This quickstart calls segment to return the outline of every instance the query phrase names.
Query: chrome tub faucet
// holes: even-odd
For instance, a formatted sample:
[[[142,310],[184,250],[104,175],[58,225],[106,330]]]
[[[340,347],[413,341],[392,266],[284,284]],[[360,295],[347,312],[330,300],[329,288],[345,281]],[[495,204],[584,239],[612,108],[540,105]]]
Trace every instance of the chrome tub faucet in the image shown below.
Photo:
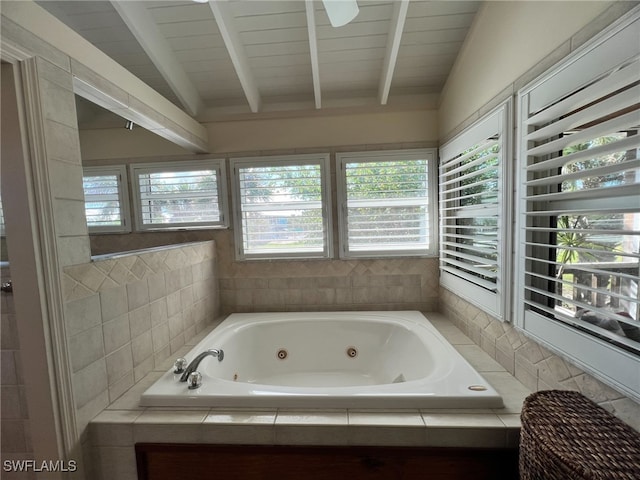
[[[224,358],[224,351],[221,349],[210,349],[201,353],[194,358],[184,370],[180,378],[180,382],[185,382],[189,379],[190,374],[196,371],[201,361],[208,356],[212,356],[217,357],[220,363]]]

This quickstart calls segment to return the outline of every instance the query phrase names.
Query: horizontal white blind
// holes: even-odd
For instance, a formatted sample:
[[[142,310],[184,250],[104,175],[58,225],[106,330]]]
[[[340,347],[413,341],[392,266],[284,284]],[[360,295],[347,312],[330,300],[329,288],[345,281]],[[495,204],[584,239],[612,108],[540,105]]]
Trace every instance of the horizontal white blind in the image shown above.
[[[86,167],[83,174],[83,186],[85,201],[85,212],[89,231],[110,232],[117,232],[129,229],[128,208],[126,190],[125,171],[124,167],[100,167],[96,168]]]
[[[499,202],[500,168],[500,152],[499,131],[492,136],[449,159],[443,159],[440,168],[440,219],[441,225],[440,268],[489,290],[496,291],[498,276],[499,221],[500,207]]]
[[[270,166],[265,158],[259,162],[242,162],[236,165],[234,170],[236,178],[236,197],[239,202],[239,217],[242,236],[242,248],[241,255],[247,258],[255,257],[326,256],[328,251],[327,238],[327,210],[325,206],[325,161],[276,161]]]
[[[0,200],[0,233],[1,235],[5,235],[5,225],[3,208],[3,204],[1,198]]]
[[[503,188],[505,183],[508,143],[510,102],[505,102],[452,140],[442,147],[439,173],[440,197],[440,264],[442,285],[500,319],[505,319],[504,276],[503,266],[508,233],[504,223],[509,211]]]
[[[430,206],[429,177],[430,162],[427,158],[403,159],[401,154],[394,159],[382,160],[373,155],[368,158],[347,159],[342,166],[346,197],[345,209],[347,246],[349,253],[362,252],[387,252],[424,253],[430,248],[432,229],[429,213]]]
[[[220,185],[221,179],[220,167],[217,163],[183,164],[171,163],[148,166],[142,164],[132,166],[134,180],[136,191],[140,229],[168,228],[211,227],[219,226],[224,223]]]
[[[521,229],[524,299],[524,308],[587,332],[631,351],[640,352],[640,326],[638,309],[640,260],[640,70],[638,60],[633,57],[572,90],[556,92],[556,99],[538,111],[524,111],[522,138],[523,152],[526,162],[523,178],[522,203],[524,219]],[[530,104],[524,95],[522,105]]]
[[[5,229],[4,226],[4,209],[2,205],[2,194],[0,194],[0,235],[6,235]]]

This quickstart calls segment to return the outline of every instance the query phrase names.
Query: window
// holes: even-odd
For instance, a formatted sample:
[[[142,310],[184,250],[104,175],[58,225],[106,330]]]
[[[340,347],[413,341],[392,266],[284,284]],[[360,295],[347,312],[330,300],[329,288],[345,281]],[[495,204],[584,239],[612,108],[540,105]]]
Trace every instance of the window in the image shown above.
[[[511,102],[509,101],[481,119],[441,148],[440,153],[440,254],[441,284],[499,319],[505,319],[508,306],[510,283],[505,266],[505,260],[510,253],[509,233],[511,229],[509,201],[510,188],[503,187],[511,184],[508,168],[510,161],[510,129]]]
[[[397,151],[343,153],[337,155],[338,171],[338,184],[341,254],[343,258],[413,255],[417,256],[434,255],[436,251],[435,238],[436,213],[435,154],[434,149]]]
[[[204,160],[196,162],[180,162],[149,164],[133,164],[131,168],[137,229],[144,230],[202,228],[226,227],[225,203],[226,197],[225,188],[224,160]]]
[[[117,166],[113,167],[84,167],[83,172],[83,187],[85,199],[85,210],[88,228],[90,233],[122,233],[131,231],[126,171],[125,166]]]
[[[588,371],[635,399],[640,399],[640,325],[638,313],[640,253],[640,104],[640,45],[637,40],[640,23],[637,12],[634,18],[622,21],[615,31],[606,32],[595,42],[586,46],[565,62],[519,93],[520,113],[520,154],[523,162],[520,169],[519,252],[520,272],[519,326],[546,345],[573,359]]]
[[[4,236],[6,235],[5,228],[4,214],[3,205],[1,194],[0,195],[0,236]]]
[[[331,256],[331,221],[328,201],[330,189],[328,154],[278,157],[265,157],[232,159],[234,181],[233,188],[237,255],[239,259],[294,258],[325,258]]]
[[[2,204],[2,200],[0,198],[0,236],[4,236],[6,235],[5,230],[4,213]]]

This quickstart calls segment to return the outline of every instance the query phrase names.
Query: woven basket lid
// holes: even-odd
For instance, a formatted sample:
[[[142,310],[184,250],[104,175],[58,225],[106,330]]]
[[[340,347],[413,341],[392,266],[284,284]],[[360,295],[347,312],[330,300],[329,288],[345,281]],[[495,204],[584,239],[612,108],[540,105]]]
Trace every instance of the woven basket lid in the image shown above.
[[[578,392],[557,390],[547,390],[533,393],[525,399],[521,415],[523,441],[534,441],[537,449],[541,450],[544,455],[551,455],[576,471],[583,472],[585,478],[640,478],[640,434],[632,428]]]

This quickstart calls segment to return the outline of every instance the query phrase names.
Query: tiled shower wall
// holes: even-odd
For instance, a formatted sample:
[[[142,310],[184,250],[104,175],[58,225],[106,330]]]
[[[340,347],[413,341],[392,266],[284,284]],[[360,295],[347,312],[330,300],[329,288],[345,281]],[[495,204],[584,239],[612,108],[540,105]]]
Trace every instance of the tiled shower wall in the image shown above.
[[[1,403],[0,412],[1,420],[0,455],[2,461],[32,459],[33,451],[31,443],[29,418],[22,373],[20,366],[20,345],[17,331],[13,297],[11,293],[1,292],[0,297],[1,302],[0,309],[1,328],[0,333],[0,360],[1,372],[0,377],[1,389],[0,393]],[[2,477],[7,479],[16,478],[35,478],[35,475],[11,473],[4,472]],[[10,272],[8,267],[1,267],[0,272],[0,281],[5,284],[10,278]]]
[[[77,411],[78,430],[81,434],[89,420],[182,346],[191,338],[216,319],[220,314],[215,242],[209,241],[182,245],[97,260],[89,263],[64,268],[63,282],[67,341],[72,368],[74,397]]]

